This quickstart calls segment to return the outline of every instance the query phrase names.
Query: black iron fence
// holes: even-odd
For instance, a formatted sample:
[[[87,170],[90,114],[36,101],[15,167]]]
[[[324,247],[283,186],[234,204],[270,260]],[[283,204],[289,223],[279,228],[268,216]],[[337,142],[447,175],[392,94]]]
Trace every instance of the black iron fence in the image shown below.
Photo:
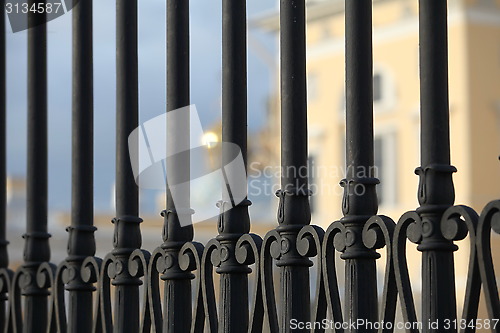
[[[346,80],[347,174],[341,185],[344,189],[342,209],[344,216],[324,230],[311,224],[306,176],[282,174],[277,226],[263,237],[251,233],[247,199],[229,210],[223,209],[230,197],[222,197],[217,236],[205,245],[193,241],[194,227],[180,225],[180,218],[191,218],[191,208],[175,206],[168,187],[162,243],[151,252],[141,249],[141,219],[138,215],[138,193],[129,158],[127,137],[138,124],[137,0],[117,0],[116,38],[117,88],[116,212],[113,250],[103,258],[95,257],[93,214],[93,127],[92,0],[82,0],[73,8],[73,114],[72,219],[68,231],[67,259],[57,265],[50,262],[49,234],[47,228],[47,112],[46,27],[43,14],[28,14],[33,26],[28,31],[28,202],[23,265],[15,271],[9,270],[4,217],[0,224],[0,325],[5,332],[263,332],[325,332],[394,332],[398,296],[406,332],[473,332],[480,328],[476,323],[480,293],[483,289],[489,317],[480,323],[483,329],[499,332],[500,305],[491,254],[490,234],[500,231],[500,201],[491,201],[480,215],[467,206],[454,206],[453,173],[457,171],[450,163],[447,54],[447,0],[420,0],[421,166],[416,169],[421,181],[418,189],[419,209],[403,214],[396,224],[390,217],[377,215],[376,178],[370,172],[361,177],[354,169],[373,170],[372,0],[346,0]],[[305,0],[280,0],[281,77],[281,162],[283,167],[307,167],[307,134]],[[246,161],[246,87],[246,0],[223,0],[223,66],[222,141],[238,144]],[[189,105],[189,1],[167,0],[167,112]],[[454,281],[454,241],[470,239],[469,267],[465,300],[458,300],[463,312],[457,323],[457,304]],[[0,34],[0,98],[1,132],[0,159],[1,215],[5,217],[5,31]],[[422,315],[417,318],[406,258],[406,239],[414,243],[422,254]],[[376,262],[383,247],[387,254],[383,291],[378,289]],[[336,250],[345,262],[345,295],[341,296],[336,271]],[[183,137],[182,126],[169,125],[167,134],[170,138]],[[173,164],[166,169],[174,173],[185,167]],[[279,270],[279,279],[273,278],[273,266]],[[4,16],[0,14],[0,28],[5,29]],[[214,287],[214,276],[218,276],[219,286]],[[313,264],[317,274],[310,275]],[[223,151],[223,160],[231,158]],[[362,195],[355,189],[362,185]]]

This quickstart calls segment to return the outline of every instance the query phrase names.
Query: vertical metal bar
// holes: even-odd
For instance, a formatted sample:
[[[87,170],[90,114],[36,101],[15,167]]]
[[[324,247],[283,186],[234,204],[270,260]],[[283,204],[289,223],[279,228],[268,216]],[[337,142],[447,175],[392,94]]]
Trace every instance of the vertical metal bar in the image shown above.
[[[448,89],[447,15],[447,2],[443,0],[432,1],[426,0],[419,0],[419,15],[420,63],[421,119],[422,140],[421,145],[421,165],[428,165],[433,163],[450,164],[449,112]]]
[[[308,175],[305,171],[307,167],[307,111],[306,88],[306,42],[305,27],[306,21],[304,0],[280,0],[280,27],[281,69],[281,162],[282,168],[281,183],[282,189],[276,193],[280,199],[278,218],[279,225],[277,229],[281,237],[281,255],[276,264],[280,267],[281,282],[280,293],[282,309],[280,315],[280,329],[284,332],[291,332],[290,320],[295,319],[302,322],[310,321],[309,267],[313,264],[308,258],[300,256],[297,250],[296,243],[299,230],[305,225],[309,224],[311,216],[309,204]]]
[[[6,183],[6,99],[6,56],[5,15],[0,15],[0,269],[8,267],[9,261],[7,248],[8,242],[6,238],[6,224],[7,220],[6,209],[6,190],[7,192]],[[0,319],[0,328],[4,326],[4,322],[6,307],[7,293],[0,293]],[[0,6],[4,6],[6,1],[0,0]]]
[[[117,12],[116,23],[117,35],[116,40],[117,56],[116,60],[117,72],[117,131],[116,202],[116,210],[118,215],[138,216],[139,205],[138,204],[138,189],[135,183],[133,174],[129,158],[127,141],[129,133],[138,126],[138,62],[137,39],[137,0],[129,1],[119,0],[117,3]]]
[[[454,203],[454,190],[452,175],[456,170],[450,163],[449,111],[448,88],[447,15],[447,0],[419,0],[420,68],[421,124],[421,167],[417,168],[416,172],[420,177],[420,182],[418,195],[420,207],[417,211],[422,219],[422,240],[418,247],[422,254],[422,278],[423,302],[422,315],[424,332],[442,331],[441,327],[435,330],[425,324],[439,320],[441,324],[446,318],[452,321],[456,318],[456,298],[454,284],[449,282],[454,280],[454,272],[453,251],[457,250],[457,246],[443,237],[440,226],[441,217],[444,211]]]
[[[47,323],[47,297],[49,293],[47,289],[38,287],[36,280],[36,273],[39,265],[50,259],[49,235],[47,231],[47,95],[47,59],[45,14],[29,12],[28,17],[28,23],[30,27],[28,31],[28,128],[27,187],[27,225],[26,232],[23,236],[25,240],[24,261],[23,267],[24,273],[22,293],[25,297],[24,306],[24,320],[23,331],[27,333],[45,332]],[[29,5],[46,2],[30,0]]]
[[[378,315],[377,304],[376,259],[380,256],[373,250],[367,249],[362,240],[362,230],[364,225],[369,218],[377,213],[378,205],[375,186],[378,182],[374,175],[373,110],[372,16],[372,0],[346,0],[345,4],[346,12],[345,20],[346,34],[346,178],[340,183],[344,188],[344,195],[342,207],[344,216],[341,221],[346,228],[345,239],[345,248],[341,256],[345,261],[346,295],[345,300],[346,322],[355,322],[359,320],[365,320],[372,323],[377,322]],[[372,332],[376,330],[360,327],[359,331]],[[357,328],[348,331],[358,332]]]
[[[0,217],[0,268],[8,267],[8,259],[6,233],[6,153],[6,51],[5,20],[5,16],[0,14],[0,143]],[[4,6],[4,0],[0,0],[0,5]]]
[[[280,35],[281,61],[281,138],[282,142],[281,146],[282,166],[286,167],[299,168],[307,166],[307,109],[306,86],[306,66],[305,7],[305,2],[301,0],[282,1],[280,7],[280,20],[281,24]],[[281,178],[282,186],[292,188],[307,187],[308,178],[300,175],[296,172],[283,172]],[[305,224],[302,219],[298,224]],[[308,201],[304,199],[300,201]]]
[[[137,38],[137,0],[118,0],[116,4],[116,70],[117,76],[116,87],[117,91],[116,136],[116,217],[113,221],[115,225],[114,244],[115,270],[112,282],[116,287],[115,292],[114,321],[113,332],[118,333],[130,332],[134,333],[139,331],[139,285],[142,283],[140,279],[131,277],[127,269],[129,255],[136,249],[141,247],[141,239],[140,224],[143,220],[139,218],[138,190],[133,174],[128,151],[128,136],[138,125],[138,61]]]
[[[168,262],[165,272],[161,277],[165,282],[165,289],[163,313],[163,332],[186,332],[190,330],[192,315],[191,282],[193,275],[180,269],[178,262],[179,251],[183,244],[192,240],[194,231],[191,223],[181,227],[180,218],[191,219],[191,211],[189,205],[189,188],[181,194],[182,198],[176,197],[175,204],[170,189],[167,183],[166,210],[161,213],[164,217],[163,242],[161,246],[164,250]],[[188,106],[190,102],[189,33],[189,0],[167,0],[167,113]],[[167,154],[182,151],[189,150],[189,113],[187,109],[175,113],[167,124]],[[189,154],[184,154],[182,158],[167,158],[167,171],[171,180],[189,176]]]
[[[231,144],[238,145],[245,163],[247,159],[247,75],[246,0],[222,0],[222,7],[222,103],[222,165],[227,166],[234,158],[234,148]],[[223,191],[220,221],[218,225],[219,234],[217,238],[227,255],[216,270],[220,275],[219,332],[243,332],[247,330],[249,317],[248,308],[248,274],[250,270],[247,265],[241,265],[237,262],[235,254],[236,242],[244,234],[250,232],[250,221],[247,207],[250,203],[247,199],[233,207],[234,201],[228,191]],[[228,174],[224,186],[231,184],[242,184],[238,179],[230,179],[240,175]],[[234,188],[238,196],[246,196],[246,183],[244,189]],[[227,206],[231,208],[225,212]]]
[[[72,159],[72,215],[71,226],[67,228],[69,234],[67,263],[76,273],[65,287],[69,292],[68,331],[85,333],[92,331],[92,292],[95,288],[90,284],[82,282],[80,271],[82,262],[87,256],[94,256],[96,248],[94,234],[96,229],[93,225],[93,75],[92,0],[79,1],[73,9],[73,80]]]

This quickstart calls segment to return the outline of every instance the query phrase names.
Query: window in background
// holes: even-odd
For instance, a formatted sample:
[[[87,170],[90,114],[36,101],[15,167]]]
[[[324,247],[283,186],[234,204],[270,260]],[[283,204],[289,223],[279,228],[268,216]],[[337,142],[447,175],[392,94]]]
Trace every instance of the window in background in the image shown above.
[[[380,180],[380,184],[377,187],[377,192],[379,203],[379,205],[388,206],[394,206],[397,202],[396,174],[397,170],[396,165],[396,155],[395,134],[392,132],[387,132],[385,133],[377,134],[374,139],[374,154],[375,176]]]
[[[373,96],[374,104],[383,100],[383,78],[381,74],[380,73],[376,73],[373,77]]]
[[[318,80],[318,75],[315,73],[309,73],[307,77],[307,95],[308,101],[313,101],[317,99],[318,97],[318,91],[319,87]]]
[[[319,187],[320,186],[316,183],[318,180],[316,176],[316,157],[313,155],[309,155],[308,158],[308,169],[307,167],[308,173],[308,178],[309,188],[310,188],[317,191]],[[319,194],[314,192],[310,195],[309,199],[311,215],[312,214],[316,211],[316,196]]]
[[[375,70],[373,77],[373,93],[374,111],[378,113],[379,112],[385,112],[394,111],[396,104],[396,87],[390,70],[384,66],[378,65]]]

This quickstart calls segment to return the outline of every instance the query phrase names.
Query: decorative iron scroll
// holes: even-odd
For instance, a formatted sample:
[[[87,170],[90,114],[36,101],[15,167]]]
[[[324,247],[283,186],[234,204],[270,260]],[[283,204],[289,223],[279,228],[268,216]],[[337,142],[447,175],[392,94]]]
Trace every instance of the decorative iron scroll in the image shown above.
[[[78,269],[64,261],[57,266],[48,262],[40,264],[36,274],[36,283],[39,288],[46,288],[51,292],[47,298],[50,303],[47,320],[47,332],[68,332],[65,295],[68,291],[67,285],[76,278],[93,286],[94,303],[91,310],[93,318],[92,332],[113,332],[118,324],[112,313],[112,295],[115,291],[112,280],[120,270],[127,270],[132,278],[139,278],[145,284],[141,294],[133,301],[141,305],[140,332],[162,332],[163,322],[161,307],[159,277],[171,263],[163,250],[159,247],[152,254],[145,250],[134,250],[125,261],[119,261],[111,254],[104,258],[87,257]],[[491,232],[499,233],[500,201],[494,201],[487,205],[480,216],[471,208],[464,206],[453,206],[445,212],[441,221],[442,232],[449,240],[456,241],[468,238],[470,243],[469,267],[465,299],[459,303],[463,308],[462,318],[469,321],[477,319],[480,290],[483,284],[490,319],[498,319],[499,311],[498,289],[493,268],[490,238]],[[398,293],[405,322],[418,322],[408,270],[406,254],[406,239],[417,244],[421,241],[422,226],[420,217],[412,211],[402,216],[396,225],[386,216],[375,216],[369,219],[363,229],[363,242],[368,248],[377,249],[386,248],[387,255],[383,288],[380,292],[378,321],[395,323],[396,299]],[[322,228],[312,225],[305,226],[298,232],[296,245],[299,256],[305,259],[312,257],[315,280],[310,312],[310,321],[320,323],[331,319],[336,332],[344,332],[342,309],[343,300],[339,293],[335,264],[335,251],[343,251],[346,230],[341,222],[334,222],[325,233]],[[267,328],[271,332],[280,332],[288,330],[279,326],[279,319],[282,315],[282,305],[276,301],[274,288],[273,260],[278,260],[288,246],[276,231],[270,231],[264,239],[254,234],[245,234],[236,241],[235,254],[238,265],[251,265],[254,271],[250,274],[252,283],[247,290],[250,299],[248,332],[264,332]],[[218,319],[213,270],[226,258],[221,243],[214,239],[205,245],[197,242],[187,242],[180,249],[177,264],[182,271],[194,273],[194,277],[191,281],[193,296],[192,302],[193,314],[189,332],[218,332]],[[0,270],[0,290],[5,296],[4,301],[8,310],[1,320],[3,332],[23,332],[23,300],[22,289],[28,282],[29,276],[22,267],[15,272],[5,268]],[[310,332],[325,332],[319,326]],[[491,332],[498,332],[498,328],[491,327]],[[461,332],[473,332],[470,327]],[[417,328],[407,332],[420,332]],[[382,332],[392,332],[390,328]]]

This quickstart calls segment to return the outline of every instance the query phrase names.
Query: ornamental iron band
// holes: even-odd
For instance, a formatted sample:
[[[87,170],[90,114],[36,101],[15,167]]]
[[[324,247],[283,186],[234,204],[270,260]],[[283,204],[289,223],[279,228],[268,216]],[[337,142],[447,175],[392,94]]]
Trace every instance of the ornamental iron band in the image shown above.
[[[127,149],[127,136],[138,124],[137,1],[117,0],[117,94],[116,211],[113,250],[103,258],[96,258],[92,207],[93,121],[92,28],[92,1],[78,1],[73,11],[73,199],[67,258],[57,265],[50,263],[47,223],[47,111],[46,29],[42,15],[29,14],[34,27],[28,30],[28,207],[24,262],[15,272],[8,268],[5,211],[6,188],[5,119],[5,18],[0,14],[0,187],[0,314],[0,329],[4,332],[142,332],[326,332],[325,325],[294,329],[292,322],[330,323],[335,332],[394,332],[398,296],[405,323],[423,322],[423,327],[406,327],[407,332],[442,332],[444,328],[426,327],[425,322],[456,320],[457,301],[455,296],[453,252],[459,248],[454,242],[468,238],[470,248],[465,299],[458,301],[463,309],[461,318],[468,323],[477,319],[481,288],[484,292],[489,319],[500,319],[500,305],[491,249],[491,233],[500,233],[500,200],[490,202],[479,215],[470,207],[455,204],[452,174],[457,171],[450,163],[446,15],[446,0],[420,0],[420,34],[421,84],[421,166],[415,170],[420,179],[418,191],[419,209],[403,214],[396,223],[389,217],[377,214],[376,178],[371,174],[360,177],[349,171],[360,168],[373,169],[372,0],[346,0],[346,81],[347,175],[341,183],[345,193],[341,203],[343,217],[324,228],[310,224],[308,178],[282,174],[276,227],[263,237],[251,233],[247,199],[234,207],[226,196],[219,203],[218,236],[204,244],[193,241],[194,226],[181,227],[180,218],[189,219],[193,213],[188,201],[173,202],[168,187],[163,230],[163,243],[151,252],[142,249],[137,187],[134,182]],[[281,93],[281,137],[283,169],[307,167],[307,133],[305,0],[280,0]],[[239,145],[245,162],[247,158],[246,0],[223,0],[223,140]],[[167,112],[189,105],[189,1],[167,0]],[[418,318],[409,275],[406,251],[408,239],[422,252],[422,318]],[[178,123],[168,126],[168,136],[189,143],[189,125]],[[378,290],[376,268],[380,248],[386,251],[383,290]],[[336,253],[345,261],[345,286],[338,284]],[[379,328],[348,324],[357,321],[386,324]],[[485,329],[500,333],[500,326],[492,323]],[[356,185],[365,187],[362,196],[355,192]],[[459,332],[475,332],[475,328],[468,325]],[[180,166],[173,165],[168,169],[175,173]],[[229,156],[223,149],[223,163]],[[455,326],[445,331],[459,331]]]

